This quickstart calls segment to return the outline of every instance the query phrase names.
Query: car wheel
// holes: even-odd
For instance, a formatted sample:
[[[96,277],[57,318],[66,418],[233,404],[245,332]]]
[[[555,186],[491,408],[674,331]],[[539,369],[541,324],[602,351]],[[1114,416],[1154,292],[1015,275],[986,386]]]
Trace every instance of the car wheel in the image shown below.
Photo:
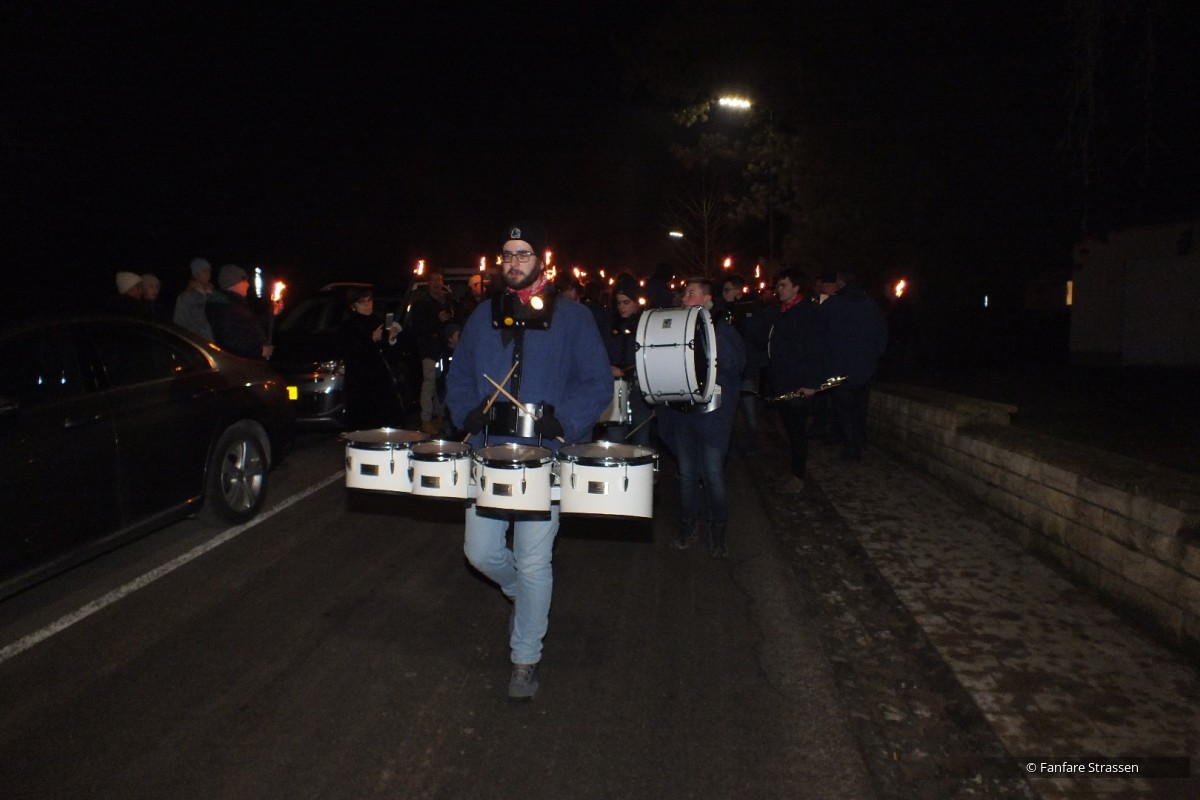
[[[255,515],[264,501],[267,487],[268,458],[261,440],[251,425],[238,422],[223,433],[214,449],[207,469],[204,501],[200,514],[206,521],[214,523],[247,521]]]

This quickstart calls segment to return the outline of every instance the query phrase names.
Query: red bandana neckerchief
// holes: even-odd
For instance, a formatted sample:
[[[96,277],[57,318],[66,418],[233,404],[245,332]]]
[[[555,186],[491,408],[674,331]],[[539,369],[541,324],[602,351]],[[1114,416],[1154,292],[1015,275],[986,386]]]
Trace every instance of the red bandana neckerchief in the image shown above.
[[[544,287],[547,281],[543,271],[531,286],[517,290],[509,290],[515,293],[523,304],[528,304],[532,296],[540,292]]]
[[[780,312],[786,312],[798,304],[802,301],[802,294],[797,293],[791,301],[787,302],[780,302]]]

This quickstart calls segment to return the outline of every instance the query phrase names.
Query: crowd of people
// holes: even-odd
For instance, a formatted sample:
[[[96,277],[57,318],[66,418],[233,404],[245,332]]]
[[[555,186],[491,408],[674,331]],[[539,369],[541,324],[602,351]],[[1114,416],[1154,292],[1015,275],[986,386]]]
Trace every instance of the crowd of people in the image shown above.
[[[473,444],[536,444],[555,453],[562,445],[598,440],[664,449],[675,457],[679,486],[679,527],[670,545],[684,551],[696,542],[704,525],[710,554],[718,559],[729,554],[729,519],[725,477],[737,416],[743,418],[738,452],[745,458],[759,458],[760,412],[776,412],[788,439],[787,471],[774,490],[790,495],[804,492],[810,439],[840,441],[842,459],[853,463],[863,458],[869,390],[886,347],[887,327],[882,311],[847,269],[822,273],[811,281],[794,268],[778,272],[771,291],[761,293],[737,275],[688,278],[675,288],[669,267],[662,265],[644,282],[625,272],[607,286],[566,276],[552,283],[543,260],[547,236],[539,222],[519,221],[504,230],[500,273],[489,287],[482,274],[471,277],[463,297],[456,297],[436,270],[412,296],[404,322],[376,315],[370,287],[353,287],[346,292],[347,313],[337,332],[345,367],[348,423],[352,430],[405,426],[388,350],[397,347],[402,330],[421,365],[420,429],[431,436],[468,438]],[[538,690],[542,644],[547,631],[553,579],[552,554],[559,525],[557,505],[546,515],[500,512],[469,504],[465,516],[464,551],[470,565],[494,582],[512,606],[509,629],[512,669],[507,693],[514,698],[532,698]],[[643,313],[657,308],[706,309],[712,325],[718,403],[649,402],[641,389],[638,326]],[[253,307],[247,297],[249,280],[245,270],[229,263],[216,272],[205,259],[194,259],[170,320],[245,358],[269,359],[273,353],[263,320],[280,309]],[[158,302],[160,283],[155,276],[118,272],[114,312],[167,320]],[[491,376],[507,376],[503,393],[539,409],[532,431],[517,426],[516,405],[499,398]],[[615,416],[603,417],[618,401],[626,405]]]

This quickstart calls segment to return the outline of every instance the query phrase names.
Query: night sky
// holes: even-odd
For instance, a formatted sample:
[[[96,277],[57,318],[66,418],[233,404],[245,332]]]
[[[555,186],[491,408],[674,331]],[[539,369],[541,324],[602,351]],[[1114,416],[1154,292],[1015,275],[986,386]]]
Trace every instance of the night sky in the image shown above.
[[[158,273],[169,298],[182,287],[191,257],[267,267],[301,287],[345,279],[389,280],[420,257],[442,267],[470,265],[499,246],[498,230],[514,217],[543,218],[553,246],[568,261],[648,270],[663,256],[664,193],[679,172],[666,147],[682,135],[669,119],[672,109],[720,91],[725,80],[766,97],[811,144],[813,180],[849,197],[871,196],[869,225],[889,206],[912,234],[911,209],[921,203],[919,243],[901,242],[911,262],[988,251],[997,271],[1004,258],[1052,260],[1079,226],[1080,204],[1060,147],[1068,128],[1073,36],[1057,4],[990,4],[982,11],[945,3],[918,3],[902,12],[878,3],[695,2],[567,9],[567,5],[387,4],[296,5],[204,4],[185,10],[161,3],[5,4],[3,70],[4,271],[39,298],[108,294],[118,268]],[[1141,135],[1119,105],[1141,96],[1123,80],[1138,43],[1115,47],[1102,85],[1111,186],[1168,184],[1154,215],[1195,211],[1195,61],[1185,45],[1197,13],[1159,2],[1157,115],[1168,122],[1144,152],[1126,144]],[[1139,3],[1110,3],[1129,10],[1128,37],[1136,38]],[[1026,241],[1026,252],[1008,251],[1011,240]]]

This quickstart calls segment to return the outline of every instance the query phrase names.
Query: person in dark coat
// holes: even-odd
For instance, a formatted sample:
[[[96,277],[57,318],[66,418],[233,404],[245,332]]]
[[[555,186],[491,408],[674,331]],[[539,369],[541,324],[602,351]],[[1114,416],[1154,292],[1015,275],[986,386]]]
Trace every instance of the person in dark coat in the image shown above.
[[[248,302],[249,278],[244,269],[232,264],[226,264],[219,270],[217,289],[209,296],[205,306],[205,312],[212,329],[214,343],[222,349],[246,358],[257,359],[269,359],[274,349],[267,339],[263,323]]]
[[[349,430],[361,430],[385,427],[403,427],[402,407],[396,391],[394,379],[383,352],[384,348],[395,346],[400,329],[399,323],[394,323],[390,329],[385,329],[384,322],[374,311],[373,294],[369,288],[359,287],[348,290],[346,299],[351,311],[338,328],[338,340],[345,367],[346,420]]]
[[[771,325],[768,346],[768,380],[771,396],[778,396],[788,393],[799,395],[792,399],[778,402],[777,407],[789,439],[789,475],[776,489],[782,494],[797,494],[803,491],[808,453],[806,428],[811,411],[812,399],[825,377],[825,355],[821,313],[817,304],[805,301],[803,290],[805,279],[796,269],[786,269],[776,279],[776,293],[779,302],[767,310],[766,318]]]
[[[671,545],[677,549],[685,549],[698,539],[698,525],[707,505],[710,554],[714,557],[728,556],[727,538],[728,508],[724,475],[726,456],[730,442],[739,387],[745,364],[744,346],[741,338],[730,324],[721,319],[713,323],[716,348],[717,382],[723,392],[719,408],[706,412],[663,405],[658,408],[659,435],[675,455],[678,465],[681,509],[680,528]],[[708,278],[692,278],[687,282],[681,300],[683,307],[703,306],[711,311],[714,291],[712,283]]]
[[[820,306],[823,317],[830,373],[847,376],[847,383],[832,394],[833,409],[843,437],[842,461],[856,462],[862,459],[866,436],[870,384],[874,379],[887,344],[887,322],[879,307],[857,282],[855,274],[847,270],[838,270],[838,291]]]
[[[628,402],[631,415],[626,423],[612,426],[605,434],[613,441],[647,446],[651,442],[652,425],[649,421],[652,411],[644,399],[638,385],[636,355],[636,334],[642,310],[639,300],[638,283],[630,278],[617,283],[612,293],[613,309],[609,325],[603,334],[613,380],[624,379],[628,381]]]

